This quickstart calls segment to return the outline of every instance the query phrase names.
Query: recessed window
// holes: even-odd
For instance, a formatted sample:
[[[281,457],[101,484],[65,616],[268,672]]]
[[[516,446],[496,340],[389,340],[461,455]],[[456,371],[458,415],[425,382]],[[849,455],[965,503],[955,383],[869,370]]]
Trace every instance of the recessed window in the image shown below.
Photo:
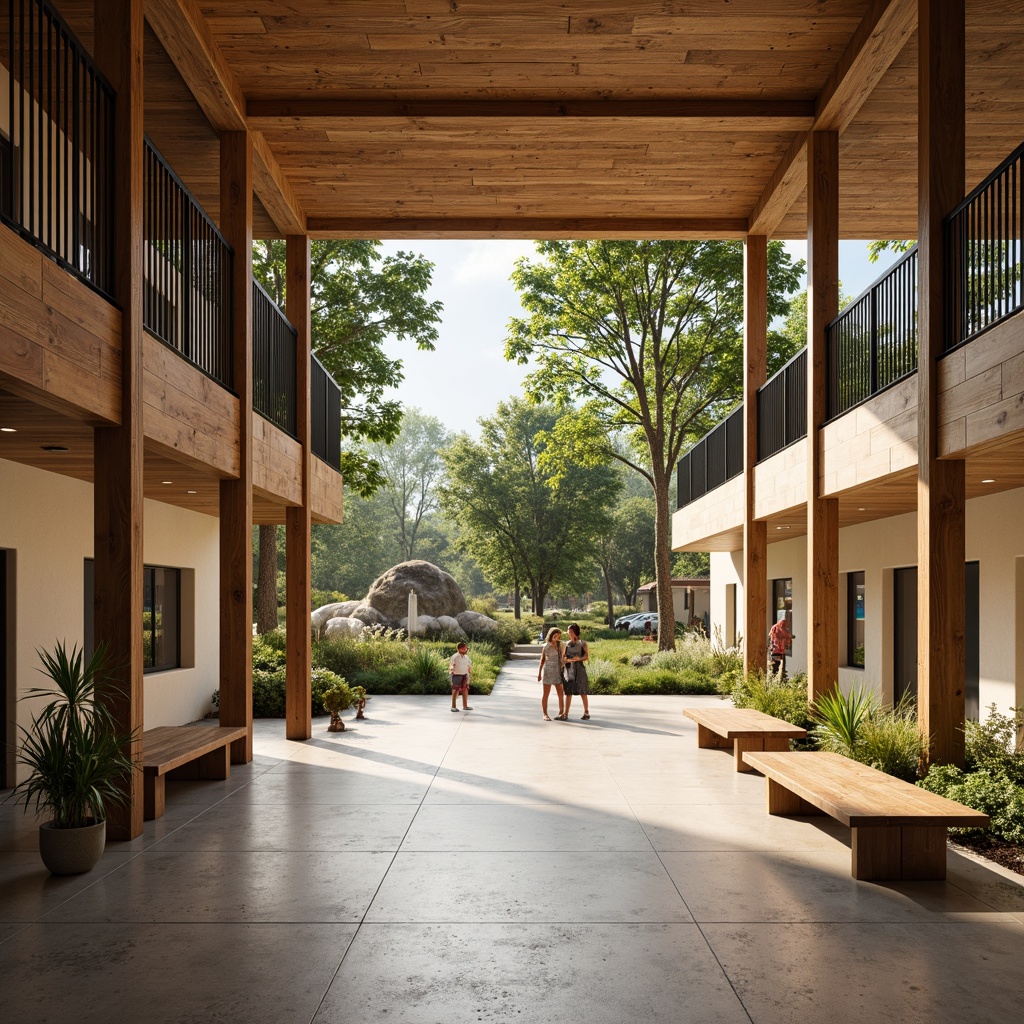
[[[851,667],[863,668],[865,664],[865,649],[864,645],[865,635],[865,573],[860,571],[847,573],[847,635],[848,645],[847,664]]]
[[[792,577],[772,580],[772,623],[785,619],[788,630],[792,636],[793,614],[793,584]],[[792,655],[792,642],[787,643],[786,654]]]

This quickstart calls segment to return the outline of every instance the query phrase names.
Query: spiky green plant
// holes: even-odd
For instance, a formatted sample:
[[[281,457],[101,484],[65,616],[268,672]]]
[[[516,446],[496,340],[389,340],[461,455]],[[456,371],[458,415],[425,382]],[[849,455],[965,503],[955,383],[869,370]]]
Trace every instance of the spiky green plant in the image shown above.
[[[811,720],[816,723],[814,735],[822,749],[833,751],[855,759],[862,728],[879,706],[877,697],[873,692],[858,686],[845,695],[837,687],[818,697],[811,708]]]
[[[433,650],[423,647],[417,647],[412,653],[410,660],[413,672],[417,681],[427,686],[440,682],[447,682],[447,665]]]
[[[87,664],[76,644],[68,654],[62,641],[57,643],[53,652],[39,650],[43,674],[49,677],[53,686],[29,689],[22,699],[50,699],[27,727],[21,727],[22,740],[17,760],[29,769],[29,775],[12,791],[12,796],[34,806],[37,812],[50,813],[55,828],[75,828],[106,819],[108,806],[125,802],[127,781],[135,770],[129,753],[131,736],[122,734],[110,709],[101,701],[98,689],[113,692],[106,677],[107,653],[105,646],[99,646]]]

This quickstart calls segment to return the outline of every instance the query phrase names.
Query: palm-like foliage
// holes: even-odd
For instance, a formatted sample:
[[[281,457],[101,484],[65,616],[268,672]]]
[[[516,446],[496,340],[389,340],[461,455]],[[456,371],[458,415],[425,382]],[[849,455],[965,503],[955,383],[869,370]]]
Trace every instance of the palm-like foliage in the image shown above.
[[[879,706],[875,693],[856,686],[845,696],[837,687],[817,698],[811,710],[811,718],[816,723],[815,736],[822,748],[853,757],[861,737],[862,728]]]
[[[96,692],[104,680],[106,649],[100,646],[87,663],[75,644],[69,653],[60,641],[53,652],[39,650],[43,673],[51,679],[52,687],[30,689],[23,699],[49,698],[49,702],[33,718],[30,728],[21,727],[22,741],[18,760],[30,770],[29,776],[16,787],[12,794],[40,812],[50,812],[56,828],[74,828],[105,819],[108,805],[124,802],[123,782],[130,776],[134,766],[127,750],[130,738],[120,735],[115,717]]]

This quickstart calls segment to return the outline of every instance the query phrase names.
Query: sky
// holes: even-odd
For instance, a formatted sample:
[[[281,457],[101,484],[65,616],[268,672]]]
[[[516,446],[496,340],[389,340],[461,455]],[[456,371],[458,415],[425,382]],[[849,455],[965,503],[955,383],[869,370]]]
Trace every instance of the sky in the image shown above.
[[[516,258],[535,255],[534,242],[516,240],[417,240],[384,242],[382,252],[410,251],[424,254],[435,266],[429,298],[442,301],[444,308],[435,352],[421,352],[411,343],[390,342],[386,347],[389,355],[403,360],[405,381],[393,394],[406,408],[415,407],[441,420],[452,431],[478,434],[478,418],[492,415],[499,402],[521,392],[522,382],[529,368],[504,361],[503,352],[508,319],[523,314],[510,278]],[[866,242],[840,242],[840,278],[844,293],[856,298],[898,257],[890,254],[875,264],[868,263]],[[786,243],[795,258],[806,258],[806,242]]]

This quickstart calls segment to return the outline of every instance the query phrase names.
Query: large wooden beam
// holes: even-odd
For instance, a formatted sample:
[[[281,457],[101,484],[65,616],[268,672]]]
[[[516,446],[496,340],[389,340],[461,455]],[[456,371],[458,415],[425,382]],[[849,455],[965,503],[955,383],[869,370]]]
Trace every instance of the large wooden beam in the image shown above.
[[[916,0],[875,0],[858,26],[816,100],[812,128],[819,131],[844,131],[913,34],[917,21]],[[749,233],[773,235],[804,189],[806,166],[806,135],[802,134],[796,137],[757,201],[749,219]]]
[[[252,325],[252,192],[253,160],[251,140],[247,132],[222,132],[220,142],[221,230],[234,252],[232,263],[233,289],[232,344],[233,387],[239,399],[239,476],[220,482],[220,721],[223,726],[244,726],[248,732],[245,739],[232,743],[232,762],[245,763],[252,760],[252,697],[251,674],[253,605],[252,588]]]
[[[220,132],[246,130],[246,102],[242,89],[212,34],[196,0],[145,0],[145,16],[213,128]],[[253,136],[256,157],[254,168],[254,187],[268,213],[283,233],[305,231],[304,214],[291,186],[262,137]]]
[[[286,301],[288,318],[296,329],[296,360],[297,434],[301,447],[302,500],[300,506],[286,509],[286,735],[288,739],[305,740],[311,737],[311,674],[312,664],[310,616],[311,608],[311,505],[312,470],[311,463],[310,383],[311,369],[310,243],[308,236],[292,236],[286,241]]]
[[[944,217],[963,199],[965,186],[965,0],[919,0],[919,209],[918,528],[918,705],[921,724],[929,742],[929,761],[962,765],[964,757],[965,679],[965,477],[963,461],[943,461],[938,458],[937,406],[939,385],[938,364],[944,350]]]
[[[95,641],[107,644],[112,688],[105,695],[124,734],[132,734],[131,753],[137,767],[125,789],[126,801],[109,813],[107,832],[111,839],[129,840],[142,833],[144,808],[141,763],[143,716],[143,358],[142,307],[143,285],[143,0],[95,0],[95,58],[116,92],[115,157],[117,176],[114,205],[115,298],[121,309],[121,425],[96,429],[94,449],[94,551]]]
[[[290,124],[302,119],[513,119],[542,120],[572,118],[590,119],[645,118],[708,122],[740,129],[800,130],[812,127],[815,103],[801,100],[739,100],[642,98],[638,99],[562,100],[463,98],[430,99],[356,98],[341,94],[334,96],[306,96],[281,99],[249,99],[246,109],[247,117],[254,126]]]
[[[767,380],[767,336],[768,326],[767,303],[767,238],[762,235],[747,236],[744,251],[744,515],[744,592],[743,641],[745,673],[766,668],[767,574],[767,524],[755,520],[755,491],[754,482],[758,448],[757,391]]]
[[[505,238],[546,239],[624,239],[647,238],[702,240],[707,238],[742,239],[746,233],[747,219],[718,217],[700,218],[637,217],[607,218],[487,217],[351,217],[308,217],[308,234],[314,238],[446,238],[469,239]]]
[[[822,454],[820,430],[826,420],[828,387],[825,328],[838,313],[838,179],[839,175],[838,132],[811,132],[807,142],[807,212],[808,348],[807,371],[808,404],[807,423],[808,455],[807,510],[807,634],[809,699],[813,700],[833,687],[838,679],[838,566],[839,532],[838,499],[822,497]]]

